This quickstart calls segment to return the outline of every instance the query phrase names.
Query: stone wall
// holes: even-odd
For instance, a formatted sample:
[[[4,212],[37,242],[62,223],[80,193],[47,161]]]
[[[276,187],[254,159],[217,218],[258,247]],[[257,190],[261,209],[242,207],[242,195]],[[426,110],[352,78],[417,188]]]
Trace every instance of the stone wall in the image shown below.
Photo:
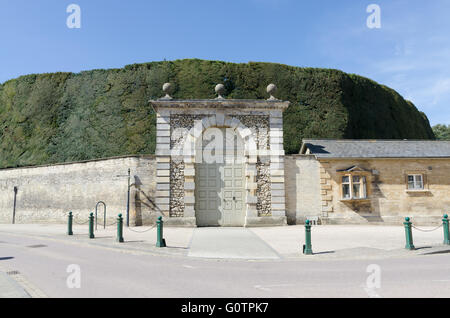
[[[317,161],[314,156],[302,155],[285,156],[284,163],[285,170],[284,181],[285,189],[278,190],[274,188],[263,191],[265,187],[259,186],[257,206],[259,211],[269,211],[268,202],[260,192],[282,197],[285,192],[286,213],[289,224],[302,224],[306,218],[319,217],[322,223],[335,224],[361,224],[368,223],[401,224],[405,216],[411,216],[416,225],[439,224],[442,215],[450,210],[450,160],[446,159],[342,160]],[[11,223],[14,203],[14,187],[18,188],[16,200],[16,223],[66,223],[68,211],[74,212],[76,223],[85,222],[90,212],[94,212],[97,201],[104,201],[107,206],[107,223],[113,223],[118,213],[126,214],[127,188],[127,169],[131,169],[131,184],[130,221],[132,225],[152,224],[157,216],[161,215],[161,207],[155,205],[156,187],[156,159],[152,156],[133,156],[47,166],[0,170],[0,223]],[[341,175],[338,170],[347,169],[355,165],[368,173],[367,191],[368,199],[354,202],[342,200],[341,185]],[[407,173],[420,173],[425,175],[425,191],[407,191],[406,177]],[[102,221],[103,208],[99,207],[99,221]],[[184,185],[170,191],[183,191]],[[263,165],[258,170],[268,170],[269,166]],[[268,184],[267,180],[261,179],[261,183]],[[174,214],[180,213],[173,209]],[[181,165],[178,170],[184,170]],[[181,223],[176,225],[187,226]]]
[[[286,211],[289,224],[303,224],[306,218],[317,217],[321,217],[321,192],[319,178],[319,163],[314,156],[294,155],[289,156],[285,156],[285,177],[286,199]]]
[[[151,156],[136,156],[130,157],[115,158],[85,162],[63,164],[47,166],[0,170],[0,223],[12,223],[14,200],[14,187],[17,187],[16,208],[16,223],[66,223],[69,210],[73,212],[77,223],[85,222],[90,212],[94,212],[97,201],[104,201],[107,206],[107,223],[113,223],[120,212],[126,217],[128,169],[131,169],[131,181],[130,224],[139,224],[153,223],[158,214],[158,208],[154,206],[155,186],[155,158]],[[99,206],[99,221],[103,220],[103,207]]]
[[[450,210],[450,159],[373,159],[371,160],[336,160],[322,161],[320,169],[320,180],[322,191],[327,190],[322,197],[322,207],[325,212],[322,218],[324,223],[339,224],[359,224],[370,223],[401,224],[406,216],[410,216],[416,225],[432,225],[441,223],[442,215]],[[367,172],[367,187],[368,199],[357,201],[342,200],[341,185],[342,176],[337,170],[347,169],[353,165]],[[425,178],[425,189],[421,191],[407,191],[406,175],[415,173],[423,174]]]

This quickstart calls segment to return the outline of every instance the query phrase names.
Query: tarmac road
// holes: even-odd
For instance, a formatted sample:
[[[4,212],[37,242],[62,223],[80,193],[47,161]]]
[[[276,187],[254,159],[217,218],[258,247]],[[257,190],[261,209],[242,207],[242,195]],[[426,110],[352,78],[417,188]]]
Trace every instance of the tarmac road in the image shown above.
[[[208,298],[223,297],[227,298],[318,297],[450,297],[450,254],[420,255],[373,260],[349,259],[342,260],[324,259],[299,260],[287,259],[254,261],[236,260],[215,260],[192,258],[184,256],[159,255],[140,253],[129,253],[99,246],[77,245],[65,240],[56,240],[19,234],[0,233],[0,267],[9,271],[17,271],[47,296],[61,298],[94,297],[157,297]],[[367,270],[372,263],[380,267],[380,288],[368,288],[367,281],[372,276]],[[74,264],[80,267],[80,288],[68,288],[67,281],[69,276],[73,277],[73,272],[67,273],[68,266]]]

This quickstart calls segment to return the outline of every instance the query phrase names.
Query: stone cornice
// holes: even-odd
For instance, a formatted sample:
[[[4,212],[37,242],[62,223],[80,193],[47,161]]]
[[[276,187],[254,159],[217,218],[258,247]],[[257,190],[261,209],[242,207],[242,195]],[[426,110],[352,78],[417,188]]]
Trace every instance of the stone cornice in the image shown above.
[[[220,100],[216,99],[212,100],[167,100],[162,99],[158,100],[149,100],[150,105],[156,109],[164,108],[171,109],[238,109],[242,110],[249,109],[253,110],[255,109],[268,111],[276,109],[284,111],[291,103],[287,101],[271,100],[248,100],[226,99]]]

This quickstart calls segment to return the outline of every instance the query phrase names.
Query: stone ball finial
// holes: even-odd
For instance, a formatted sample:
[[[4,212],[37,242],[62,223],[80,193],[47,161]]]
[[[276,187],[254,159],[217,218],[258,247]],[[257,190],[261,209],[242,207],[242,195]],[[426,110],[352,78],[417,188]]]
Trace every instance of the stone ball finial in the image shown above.
[[[171,83],[165,83],[163,86],[163,92],[166,94],[164,98],[162,99],[172,99],[172,96],[171,98],[170,94],[172,91],[173,87]]]
[[[226,89],[225,91],[225,86],[222,84],[218,84],[217,86],[216,84],[215,91],[218,95],[217,99],[224,99],[224,97],[222,95],[225,93]]]
[[[270,96],[269,100],[277,100],[274,96],[274,95],[277,90],[277,86],[274,84],[269,84],[267,87],[267,93],[271,95]]]

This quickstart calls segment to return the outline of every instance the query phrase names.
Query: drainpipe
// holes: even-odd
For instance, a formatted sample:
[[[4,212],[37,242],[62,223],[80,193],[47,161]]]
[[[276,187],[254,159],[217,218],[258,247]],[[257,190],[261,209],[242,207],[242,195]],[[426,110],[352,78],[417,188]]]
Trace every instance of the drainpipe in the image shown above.
[[[12,224],[15,224],[15,220],[16,208],[16,201],[18,189],[17,186],[14,186],[14,200],[13,211],[13,215]]]
[[[131,184],[130,186],[131,171],[132,170],[128,169],[128,184],[127,201],[127,209],[126,214],[127,212],[126,218],[126,222],[128,228],[130,224],[129,220],[130,222],[130,190]]]

